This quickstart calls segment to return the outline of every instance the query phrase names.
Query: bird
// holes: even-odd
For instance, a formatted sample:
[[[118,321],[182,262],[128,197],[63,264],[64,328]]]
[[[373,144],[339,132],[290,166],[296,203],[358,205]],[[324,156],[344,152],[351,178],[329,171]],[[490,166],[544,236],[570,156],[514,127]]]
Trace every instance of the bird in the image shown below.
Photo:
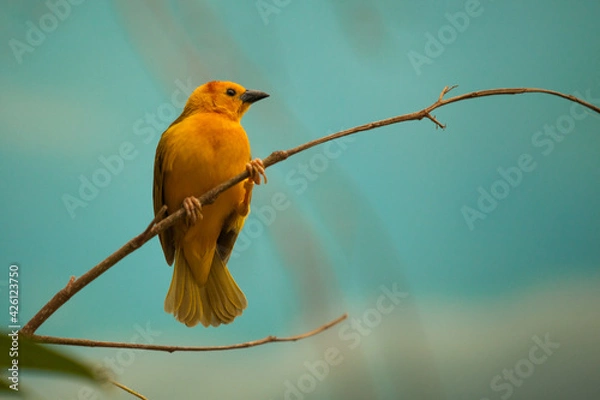
[[[247,306],[247,299],[228,270],[227,263],[238,235],[249,213],[253,186],[262,182],[267,183],[264,164],[260,158],[252,159],[248,137],[241,123],[242,117],[252,104],[269,96],[265,91],[249,90],[236,83],[227,81],[210,81],[196,88],[189,97],[180,116],[162,134],[157,146],[154,165],[153,198],[155,216],[166,206],[166,214],[173,213],[183,206],[186,216],[158,235],[167,265],[174,265],[172,278],[164,304],[165,311],[187,326],[192,327],[200,323],[205,327],[231,323]],[[249,177],[224,192],[210,205],[202,206],[196,197],[244,171],[248,171]]]

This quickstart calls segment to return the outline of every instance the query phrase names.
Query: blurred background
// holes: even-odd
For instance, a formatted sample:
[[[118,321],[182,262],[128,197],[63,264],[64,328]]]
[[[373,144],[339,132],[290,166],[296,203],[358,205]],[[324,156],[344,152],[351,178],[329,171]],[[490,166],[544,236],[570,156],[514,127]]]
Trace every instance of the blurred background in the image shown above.
[[[302,341],[224,352],[170,354],[112,349],[59,348],[91,364],[111,369],[115,379],[153,399],[600,399],[597,375],[600,364],[600,208],[600,117],[560,98],[537,94],[476,99],[452,104],[435,112],[445,131],[426,120],[384,127],[306,151],[268,170],[269,184],[255,188],[252,211],[228,267],[248,298],[248,309],[232,324],[216,328],[187,328],[162,310],[171,275],[156,238],[112,268],[60,308],[36,333],[47,335],[153,344],[224,345],[275,335],[286,336],[307,332],[347,312],[350,319],[324,333]],[[539,87],[574,94],[600,106],[600,2],[453,0],[435,2],[287,0],[231,1],[113,1],[51,0],[12,2],[1,11],[0,202],[0,290],[6,302],[9,265],[20,266],[20,321],[27,322],[71,277],[81,275],[145,228],[152,218],[153,155],[161,133],[178,116],[189,93],[207,80],[231,80],[272,95],[254,106],[243,119],[256,158],[349,127],[418,110],[434,102],[445,85],[459,85],[450,95],[498,87]],[[56,376],[24,373],[21,381],[33,399],[131,399],[130,394]],[[2,314],[3,327],[8,326],[8,310]]]

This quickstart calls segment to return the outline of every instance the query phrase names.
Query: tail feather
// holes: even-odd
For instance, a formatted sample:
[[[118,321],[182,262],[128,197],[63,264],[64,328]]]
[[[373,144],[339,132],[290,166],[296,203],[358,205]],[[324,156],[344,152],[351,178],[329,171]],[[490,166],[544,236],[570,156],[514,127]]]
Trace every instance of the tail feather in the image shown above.
[[[222,323],[226,324],[232,322],[237,316],[241,315],[247,304],[246,298],[230,274],[226,265],[218,253],[214,255],[208,278],[204,286],[199,286],[193,275],[192,270],[182,252],[178,249],[175,255],[175,261],[173,277],[164,305],[165,311],[174,315],[176,319],[190,327],[194,326],[200,322],[206,327],[210,325],[217,327]]]

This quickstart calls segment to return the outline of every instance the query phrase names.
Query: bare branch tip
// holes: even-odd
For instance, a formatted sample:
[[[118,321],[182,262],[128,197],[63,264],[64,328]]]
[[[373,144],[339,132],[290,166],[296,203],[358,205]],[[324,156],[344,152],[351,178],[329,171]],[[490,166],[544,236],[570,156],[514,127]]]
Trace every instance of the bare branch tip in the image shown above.
[[[442,101],[444,96],[448,91],[448,86],[445,86],[442,90],[438,98],[438,102],[440,102]]]
[[[122,384],[113,380],[110,380],[110,383],[119,388],[142,400],[147,400],[147,397]]]
[[[436,124],[436,129],[438,128],[445,129],[446,127],[446,125],[442,124],[437,120],[435,116],[433,116],[429,113],[426,113],[426,117]]]
[[[457,85],[453,85],[451,86],[445,86],[440,95],[438,99],[438,101],[442,101],[444,96],[451,91],[457,87],[459,86]]]

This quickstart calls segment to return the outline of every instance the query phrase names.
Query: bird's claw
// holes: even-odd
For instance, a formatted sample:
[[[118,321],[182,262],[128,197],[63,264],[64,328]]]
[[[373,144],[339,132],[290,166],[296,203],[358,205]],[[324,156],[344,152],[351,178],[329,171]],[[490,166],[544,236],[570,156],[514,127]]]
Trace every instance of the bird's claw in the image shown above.
[[[251,181],[259,185],[261,184],[261,176],[264,180],[264,183],[267,184],[267,177],[265,172],[265,168],[262,160],[258,158],[255,159],[246,164],[246,169],[250,177]]]
[[[195,224],[199,217],[201,220],[203,217],[201,212],[202,206],[200,202],[196,197],[192,196],[185,198],[183,202],[183,206],[185,210],[188,224]]]

